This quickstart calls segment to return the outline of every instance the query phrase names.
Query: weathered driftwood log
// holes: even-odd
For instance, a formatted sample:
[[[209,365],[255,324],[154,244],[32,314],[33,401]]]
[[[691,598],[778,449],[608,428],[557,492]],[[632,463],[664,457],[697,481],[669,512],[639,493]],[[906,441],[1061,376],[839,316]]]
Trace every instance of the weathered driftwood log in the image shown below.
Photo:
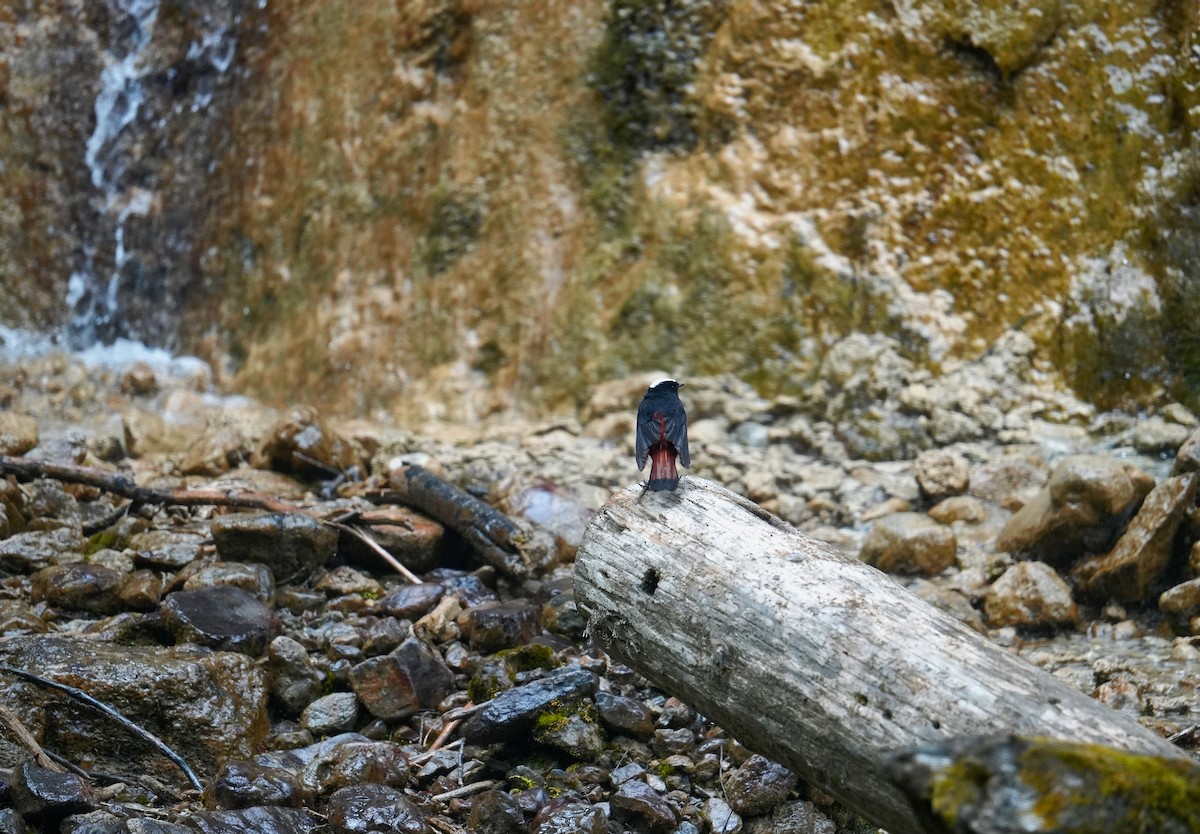
[[[575,593],[597,642],[655,683],[693,705],[748,746],[788,766],[892,834],[917,834],[923,830],[906,799],[888,777],[884,760],[896,749],[956,736],[1010,732],[1108,744],[1134,752],[1171,757],[1185,755],[1154,733],[990,642],[908,592],[884,574],[804,535],[745,499],[711,482],[688,476],[675,492],[651,493],[634,486],[613,497],[589,525],[576,558]]]

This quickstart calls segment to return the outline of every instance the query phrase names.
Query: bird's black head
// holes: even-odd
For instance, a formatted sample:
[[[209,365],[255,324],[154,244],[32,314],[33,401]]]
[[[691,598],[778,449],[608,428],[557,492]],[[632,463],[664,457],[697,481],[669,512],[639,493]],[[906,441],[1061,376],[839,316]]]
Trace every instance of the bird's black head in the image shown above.
[[[647,392],[664,392],[677,393],[682,384],[673,379],[668,378],[659,380],[653,383],[648,387]]]

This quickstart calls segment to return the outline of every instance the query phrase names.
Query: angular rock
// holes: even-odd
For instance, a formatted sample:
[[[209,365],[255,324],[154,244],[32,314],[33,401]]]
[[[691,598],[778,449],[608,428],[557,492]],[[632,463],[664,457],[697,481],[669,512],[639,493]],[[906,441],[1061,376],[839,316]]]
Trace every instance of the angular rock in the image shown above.
[[[565,667],[535,681],[502,692],[487,703],[462,726],[462,735],[471,743],[485,744],[516,739],[528,734],[538,716],[559,701],[567,701],[590,695],[596,691],[597,679],[593,673],[576,667]]]
[[[717,797],[711,797],[703,802],[702,811],[704,817],[708,820],[712,834],[737,834],[743,829],[743,822],[741,818],[724,799]]]
[[[478,796],[473,802],[467,822],[468,829],[475,834],[525,834],[524,815],[517,799],[507,791],[492,789]]]
[[[383,588],[379,582],[368,576],[345,565],[341,565],[336,567],[324,576],[313,586],[314,590],[325,593],[330,596],[341,596],[356,594],[376,598],[382,596]]]
[[[394,832],[398,834],[427,834],[431,830],[418,807],[400,791],[383,785],[368,784],[342,788],[330,797],[327,812],[328,824],[336,834],[358,834],[362,832]]]
[[[436,567],[443,559],[444,526],[409,508],[397,505],[385,505],[361,513],[358,519],[372,539],[406,567],[415,572],[422,573]],[[344,532],[339,539],[338,551],[349,561],[370,567],[379,565],[379,556],[357,537]]]
[[[609,801],[614,818],[624,822],[640,823],[653,831],[668,831],[678,823],[678,815],[666,800],[645,782],[638,779],[632,779],[623,783],[615,793],[610,796]]]
[[[443,585],[436,583],[422,583],[401,586],[377,602],[376,609],[385,614],[402,619],[415,620],[432,610],[437,603],[447,591]]]
[[[252,754],[264,741],[268,731],[265,678],[251,660],[239,654],[127,646],[62,636],[15,637],[0,642],[0,664],[35,671],[40,675],[81,689],[111,706],[182,753],[197,773],[214,770],[217,763]],[[165,764],[159,753],[104,716],[56,692],[18,682],[0,693],[0,701],[12,708],[42,743],[76,762],[111,771],[133,768],[169,779],[184,779],[173,764]]]
[[[93,804],[91,790],[77,774],[48,770],[27,759],[13,769],[9,794],[13,806],[24,820],[47,828],[56,827],[65,817],[88,810]]]
[[[540,611],[529,605],[519,602],[503,602],[471,608],[466,614],[467,631],[471,648],[488,653],[526,644],[541,631]]]
[[[1165,614],[1169,623],[1176,634],[1189,635],[1197,633],[1197,627],[1200,623],[1200,578],[1181,583],[1165,591],[1160,595],[1158,603],[1159,610]]]
[[[29,574],[50,566],[82,561],[84,543],[79,530],[74,528],[60,528],[48,531],[32,530],[15,534],[0,542],[0,569],[10,573]]]
[[[235,468],[248,459],[250,454],[248,441],[236,426],[228,425],[220,425],[209,429],[189,446],[179,468],[181,474],[214,477],[219,476]]]
[[[548,632],[561,635],[571,640],[582,641],[586,630],[586,621],[576,603],[573,591],[569,590],[554,596],[542,605],[541,616],[542,625]]]
[[[968,461],[959,454],[942,449],[934,449],[920,453],[914,463],[914,474],[921,495],[928,501],[938,501],[951,496],[958,496],[966,493],[970,484],[970,467]]]
[[[179,824],[150,818],[134,818],[127,821],[129,834],[195,834],[196,829]],[[120,834],[125,834],[123,829]]]
[[[153,529],[131,536],[129,547],[136,551],[138,563],[148,567],[169,570],[178,570],[198,559],[207,539],[203,533],[189,530]]]
[[[1151,417],[1139,421],[1133,428],[1130,440],[1135,449],[1144,454],[1175,454],[1188,439],[1191,432],[1189,428],[1180,424],[1166,421],[1160,417]]]
[[[1200,470],[1200,429],[1195,429],[1179,448],[1176,454],[1171,473],[1173,475],[1179,475]]]
[[[335,553],[338,537],[337,531],[302,513],[236,513],[218,517],[210,526],[219,556],[224,560],[236,562],[256,562],[268,566],[279,582],[287,582],[306,577],[325,564]]]
[[[559,749],[578,760],[589,761],[599,756],[604,750],[604,738],[594,709],[590,703],[585,702],[581,705],[574,705],[543,712],[535,721],[533,737],[539,742]]]
[[[1145,601],[1156,588],[1168,567],[1171,557],[1175,535],[1186,512],[1194,503],[1200,481],[1200,474],[1190,473],[1185,475],[1170,477],[1149,494],[1127,529],[1109,553],[1089,559],[1076,567],[1072,573],[1079,593],[1095,600],[1113,600],[1132,603]]]
[[[809,801],[797,800],[784,803],[775,808],[769,816],[756,818],[748,822],[745,827],[747,834],[837,834],[837,825],[822,813]]]
[[[273,610],[242,589],[226,585],[217,586],[176,592],[166,597],[160,608],[163,624],[175,637],[178,643],[192,643],[224,651],[234,651],[258,657],[265,651],[269,642],[282,629],[279,617]]]
[[[402,787],[409,778],[410,768],[404,752],[398,745],[383,741],[373,741],[359,734],[345,733],[304,747],[261,754],[253,760],[259,765],[284,769],[297,775],[302,790],[306,796],[324,796],[346,786],[368,783]]]
[[[1054,469],[1048,483],[1034,498],[1011,517],[999,535],[995,548],[1025,558],[1043,561],[1055,567],[1067,566],[1084,552],[1094,553],[1109,549],[1114,538],[1154,486],[1154,479],[1129,463],[1097,455],[1074,455],[1063,459]]]
[[[623,734],[636,738],[643,739],[650,737],[655,729],[652,715],[644,703],[636,699],[607,692],[597,691],[594,697],[599,716],[603,723],[616,733]]]
[[[352,469],[364,469],[364,461],[353,444],[329,428],[320,417],[316,409],[307,405],[299,405],[292,408],[268,433],[253,456],[253,465],[259,468],[268,468],[313,479],[328,480],[338,473],[345,473]]]
[[[885,572],[910,574],[935,575],[954,565],[957,552],[957,542],[953,529],[939,524],[923,514],[915,513],[896,513],[877,520],[864,540],[859,558]]]
[[[995,628],[1012,626],[1020,629],[1037,631],[1074,626],[1079,622],[1079,611],[1071,595],[1071,589],[1052,567],[1041,562],[1021,562],[1009,568],[988,590],[984,604],[989,625]]]
[[[533,820],[531,826],[533,834],[606,834],[609,830],[607,818],[601,808],[584,802],[567,800],[545,803]]]
[[[73,815],[63,820],[59,828],[59,834],[129,834],[130,830],[126,821],[106,811],[98,810],[82,814]],[[0,832],[7,832],[6,828],[0,823]]]
[[[0,810],[0,831],[4,834],[26,834],[29,830],[24,821],[17,811],[12,808],[4,808]]]
[[[743,816],[755,816],[764,814],[784,801],[798,783],[798,778],[791,770],[760,755],[754,754],[724,780],[725,797],[734,811]]]
[[[321,828],[322,820],[305,809],[260,806],[237,810],[221,811],[201,811],[189,817],[189,824],[201,834],[307,834]]]
[[[303,645],[289,637],[281,635],[272,640],[268,648],[268,674],[271,694],[292,714],[297,714],[320,695],[325,677],[313,666]]]
[[[270,568],[260,563],[246,562],[205,561],[194,562],[178,574],[172,585],[178,585],[181,579],[183,590],[191,591],[209,587],[226,586],[240,588],[265,603],[273,602],[275,590],[275,582]]]
[[[927,514],[934,520],[942,524],[949,525],[957,521],[975,524],[985,522],[989,515],[987,507],[977,498],[967,495],[958,495],[943,499],[929,509]]]
[[[301,726],[313,733],[316,737],[332,735],[353,730],[358,716],[358,701],[353,692],[335,692],[317,699],[305,708],[301,716]]]
[[[368,659],[354,666],[350,673],[350,681],[356,695],[366,709],[373,715],[386,721],[407,717],[419,710],[434,707],[453,690],[454,676],[438,655],[428,649],[420,639],[412,636],[388,655]]]
[[[144,569],[134,571],[125,577],[119,590],[120,603],[126,608],[141,611],[151,611],[158,607],[163,588],[162,580],[159,574],[151,570]]]
[[[125,576],[114,570],[98,565],[79,562],[71,564],[46,567],[36,573],[32,578],[31,600],[36,604],[43,602],[55,608],[71,611],[83,611],[95,614],[111,614],[121,610],[122,602],[120,592]]]
[[[299,807],[304,803],[305,797],[296,775],[284,768],[270,767],[247,761],[233,761],[225,764],[206,787],[206,799],[210,806],[223,810],[242,809],[265,805],[270,806]]]
[[[18,456],[23,455],[36,447],[39,441],[38,426],[34,418],[24,414],[20,414],[9,411],[0,411],[0,455]]]

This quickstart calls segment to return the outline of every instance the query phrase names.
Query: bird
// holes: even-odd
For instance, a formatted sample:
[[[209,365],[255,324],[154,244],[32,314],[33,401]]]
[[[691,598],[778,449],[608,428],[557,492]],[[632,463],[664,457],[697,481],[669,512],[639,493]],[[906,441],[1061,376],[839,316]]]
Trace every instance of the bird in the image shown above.
[[[647,388],[639,406],[636,425],[635,458],[639,470],[644,470],[648,457],[652,463],[647,488],[653,491],[669,491],[677,488],[680,478],[676,465],[676,460],[685,467],[691,467],[688,447],[686,411],[678,395],[681,383],[669,378],[656,381]]]

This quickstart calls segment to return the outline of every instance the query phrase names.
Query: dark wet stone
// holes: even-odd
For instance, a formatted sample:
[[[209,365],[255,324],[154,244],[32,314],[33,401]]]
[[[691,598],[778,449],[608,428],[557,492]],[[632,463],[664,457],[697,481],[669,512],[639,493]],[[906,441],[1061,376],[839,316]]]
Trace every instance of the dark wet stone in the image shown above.
[[[1190,473],[1169,478],[1150,492],[1126,530],[1109,553],[1092,558],[1079,564],[1072,573],[1078,592],[1085,597],[1101,601],[1110,599],[1128,603],[1145,601],[1153,593],[1169,566],[1175,534],[1187,511],[1194,503],[1200,475]]]
[[[388,615],[374,622],[366,629],[362,650],[368,656],[374,656],[383,655],[393,651],[407,639],[412,636],[411,624],[397,619]]]
[[[859,559],[886,572],[930,576],[938,574],[956,564],[957,540],[953,530],[920,513],[901,512],[885,516],[874,522],[863,543]]]
[[[530,605],[517,602],[505,602],[491,605],[485,605],[470,609],[466,615],[467,628],[470,646],[478,651],[489,653],[526,644],[541,631],[539,612]]]
[[[524,834],[524,816],[519,801],[511,794],[505,791],[493,789],[478,796],[473,802],[467,822],[468,829],[476,834]]]
[[[301,714],[301,725],[317,736],[331,735],[352,730],[357,722],[358,712],[358,698],[351,692],[336,692],[319,698],[308,705]]]
[[[242,589],[265,603],[269,603],[274,600],[275,586],[274,578],[269,567],[260,563],[246,562],[206,561],[193,563],[179,573],[172,585],[181,586],[183,590],[194,590],[218,586],[228,586]]]
[[[419,574],[439,565],[443,555],[444,529],[442,525],[406,507],[389,504],[362,513],[358,519],[365,525],[372,539],[406,567]],[[370,567],[379,565],[379,556],[356,536],[344,532],[339,541],[339,553],[349,561]]]
[[[441,583],[448,593],[458,598],[465,608],[471,608],[490,602],[499,601],[496,593],[483,582],[479,577],[473,574],[448,568],[438,568],[428,573],[424,578],[428,581]]]
[[[397,790],[382,785],[369,784],[347,787],[339,790],[330,797],[327,814],[329,825],[336,834],[357,834],[361,832],[379,832],[383,834],[427,834],[430,830],[423,815],[414,803]]]
[[[137,561],[139,565],[168,570],[178,570],[198,559],[207,537],[199,532],[181,530],[155,529],[136,534],[130,538],[130,547],[137,552]]]
[[[0,834],[25,834],[29,830],[21,816],[12,808],[0,809]]]
[[[307,834],[321,827],[321,820],[306,810],[266,806],[226,811],[205,811],[196,813],[189,818],[190,825],[204,834]]]
[[[83,812],[91,807],[91,792],[81,778],[73,773],[61,773],[44,768],[31,761],[24,761],[13,769],[9,794],[13,807],[25,821],[46,827],[56,825],[67,816]]]
[[[609,800],[613,815],[617,819],[624,822],[642,823],[652,830],[663,831],[671,829],[679,821],[676,812],[663,798],[647,784],[641,780],[633,779],[623,783]]]
[[[443,585],[431,582],[427,583],[404,585],[381,599],[376,605],[376,609],[385,614],[402,619],[416,620],[432,609],[447,591]]]
[[[1068,585],[1050,566],[1041,562],[1027,561],[1012,565],[988,590],[983,603],[989,625],[995,628],[1012,626],[1022,630],[1041,631],[1073,626],[1079,622],[1079,612]]]
[[[266,767],[250,761],[234,761],[225,764],[206,787],[206,801],[213,807],[224,810],[243,809],[262,805],[297,807],[303,805],[304,797],[296,775],[282,768]]]
[[[29,604],[20,600],[10,599],[2,599],[0,603],[0,634],[13,633],[45,633],[48,627],[46,621],[36,615]]]
[[[419,710],[434,707],[454,689],[454,676],[437,654],[429,650],[421,640],[412,636],[387,655],[368,659],[351,668],[350,681],[355,693],[365,708],[377,717],[389,721],[409,716]]]
[[[538,742],[558,748],[575,759],[587,761],[596,758],[603,752],[604,739],[594,707],[591,702],[585,701],[578,705],[548,711],[540,715],[535,722],[534,737]]]
[[[97,810],[88,813],[73,815],[63,820],[59,828],[59,834],[127,834],[130,830],[125,820],[103,810]],[[0,824],[0,832],[7,830]]]
[[[581,801],[567,801],[561,803],[553,802],[545,806],[534,819],[532,825],[533,834],[605,834],[609,831],[607,818],[600,808]]]
[[[463,725],[462,734],[471,743],[487,744],[521,737],[530,731],[536,718],[556,702],[579,698],[596,692],[597,680],[593,673],[574,667],[568,667],[550,673],[538,680],[502,692],[490,701]]]
[[[724,799],[717,797],[711,797],[703,803],[702,810],[703,814],[708,820],[712,834],[737,834],[743,829],[743,822],[741,818]]]
[[[742,816],[763,815],[785,800],[790,792],[797,786],[798,778],[789,769],[755,753],[724,781],[725,797],[733,809]]]
[[[689,727],[693,723],[697,716],[695,709],[685,702],[674,696],[669,696],[662,706],[657,723],[658,727],[677,728]]]
[[[690,729],[684,728],[677,729],[659,729],[654,732],[650,743],[653,750],[660,755],[681,754],[689,753],[695,747],[695,735]]]
[[[97,565],[80,562],[72,564],[51,566],[38,571],[32,578],[31,600],[35,603],[44,602],[55,608],[71,611],[83,611],[96,614],[111,614],[121,610],[120,588],[124,580],[124,575],[112,569]]]
[[[322,566],[335,554],[338,535],[337,531],[302,513],[237,513],[218,517],[212,522],[211,530],[219,556],[224,560],[238,562],[254,562],[266,565],[281,583],[308,576]]]
[[[583,639],[587,623],[576,603],[573,591],[568,591],[554,596],[543,604],[541,610],[542,624],[547,631],[567,637],[573,640],[579,641]]]
[[[617,733],[643,739],[650,737],[654,731],[654,721],[649,709],[644,703],[636,699],[601,691],[595,694],[594,698],[599,715],[604,724]]]
[[[0,542],[0,571],[19,574],[29,574],[53,565],[81,562],[84,544],[80,531],[74,528],[60,528],[48,531],[34,530],[15,534]]]
[[[1008,520],[997,540],[996,549],[1061,567],[1069,563],[1082,552],[1095,553],[1109,549],[1116,534],[1154,486],[1154,479],[1129,463],[1097,455],[1074,455],[1062,459],[1054,469],[1046,486]]]
[[[303,645],[289,637],[281,635],[272,640],[268,648],[268,674],[271,694],[292,714],[297,714],[320,695],[325,677],[313,666]]]
[[[150,818],[134,818],[127,822],[129,834],[197,834],[195,829],[183,825]]]
[[[328,572],[313,586],[314,590],[322,592],[331,597],[335,597],[356,594],[376,598],[382,596],[383,588],[379,582],[371,577],[346,565],[339,565]]]
[[[265,754],[256,757],[255,762],[267,766],[283,767],[299,774],[301,787],[306,795],[315,796],[327,795],[341,788],[366,783],[402,787],[407,783],[411,769],[403,750],[395,744],[385,741],[374,741],[355,733],[347,733],[314,743],[308,747]]]
[[[252,661],[240,654],[121,645],[58,636],[42,635],[11,638],[0,642],[0,664],[28,670],[78,688],[108,704],[185,755],[196,772],[216,770],[218,762],[247,757],[260,746],[268,731],[264,677]],[[55,717],[42,728],[44,745],[73,760],[94,761],[96,770],[150,772],[166,780],[182,782],[184,777],[174,768],[164,769],[160,753],[130,737],[125,729],[93,710],[45,688],[18,683],[0,689],[0,701],[26,715],[33,709]]]
[[[773,810],[769,816],[759,817],[748,822],[745,828],[746,834],[837,834],[837,825],[819,811],[811,802],[799,800],[782,803]]]
[[[125,576],[119,591],[120,602],[125,608],[141,611],[151,611],[157,608],[162,594],[163,584],[160,575],[154,571],[144,569],[135,571]]]
[[[45,479],[37,479],[24,486],[25,499],[24,512],[30,529],[39,530],[49,530],[59,528],[79,529],[81,521],[79,506],[77,500],[57,481]]]
[[[264,653],[269,642],[281,629],[279,618],[273,610],[244,590],[230,586],[214,586],[188,591],[180,591],[167,596],[160,609],[163,623],[179,643],[192,643],[216,649],[258,656]]]
[[[363,468],[363,460],[355,446],[326,425],[315,408],[307,405],[296,405],[264,437],[252,460],[254,466],[321,480],[328,480],[334,473]]]

